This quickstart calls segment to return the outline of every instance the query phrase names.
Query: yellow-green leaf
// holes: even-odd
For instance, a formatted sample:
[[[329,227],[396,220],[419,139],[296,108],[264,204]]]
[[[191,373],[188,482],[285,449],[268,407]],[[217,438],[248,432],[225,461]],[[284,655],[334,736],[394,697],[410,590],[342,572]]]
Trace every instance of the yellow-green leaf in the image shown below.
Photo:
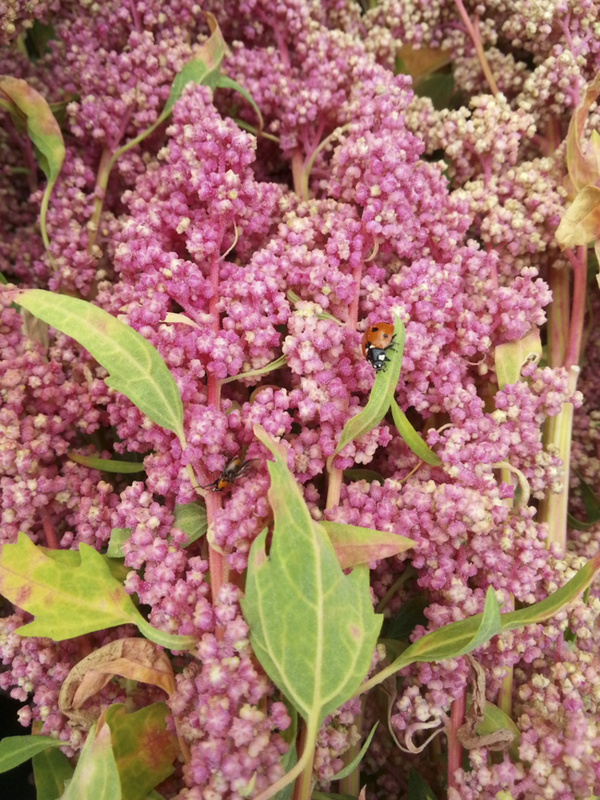
[[[0,106],[8,110],[17,129],[27,134],[31,140],[39,164],[47,179],[47,183],[40,210],[40,226],[45,248],[50,249],[45,224],[45,219],[51,192],[62,167],[65,155],[64,141],[59,125],[44,97],[27,84],[26,80],[10,77],[0,77]]]
[[[396,555],[414,546],[414,542],[407,538],[393,533],[333,522],[325,521],[318,523],[324,528],[332,543],[341,568],[346,569],[362,564]]]
[[[539,361],[542,355],[542,348],[539,329],[535,327],[523,338],[496,346],[494,355],[496,372],[499,388],[503,389],[505,385],[515,383],[520,380],[522,366],[531,361]]]
[[[590,185],[582,188],[564,214],[558,227],[555,236],[559,244],[563,248],[586,245],[590,242],[600,238],[600,188]]]
[[[435,452],[430,448],[417,432],[411,424],[404,413],[399,407],[394,397],[391,398],[391,409],[394,422],[400,435],[411,451],[415,453],[422,461],[433,466],[439,466],[442,462]]]
[[[381,422],[388,410],[399,380],[402,360],[405,336],[405,327],[400,317],[395,317],[394,332],[394,340],[395,346],[389,348],[389,362],[386,369],[379,371],[376,375],[367,405],[355,416],[348,420],[345,425],[334,453],[336,455],[350,442],[373,429]]]
[[[143,472],[145,468],[143,463],[139,463],[119,460],[115,459],[106,459],[81,455],[73,453],[68,453],[69,459],[73,461],[89,468],[111,473],[126,474]]]
[[[78,341],[111,374],[104,380],[108,386],[128,397],[147,417],[160,426],[174,432],[185,447],[183,427],[183,406],[177,385],[166,365],[154,347],[137,332],[99,307],[79,299],[42,290],[34,289],[20,292],[17,297],[21,305],[56,329]]]
[[[66,781],[72,779],[73,769],[65,755],[57,749],[47,749],[33,756],[32,762],[36,791],[36,800],[55,800],[63,795]]]
[[[79,548],[80,564],[76,565],[70,560],[59,560],[59,554],[63,555],[68,551],[53,551],[57,558],[50,557],[24,534],[20,533],[16,544],[5,544],[0,553],[0,593],[15,605],[32,614],[36,619],[16,630],[20,635],[45,637],[60,641],[90,632],[132,622],[151,640],[172,649],[189,649],[195,645],[195,638],[187,636],[176,636],[153,629],[141,615],[119,581],[114,578],[105,558],[90,546],[82,543]]]
[[[98,723],[94,724],[88,732],[86,741],[80,756],[73,776],[60,800],[121,800],[122,796],[120,780],[116,762],[112,747],[111,732],[109,726],[103,723],[103,716]]]

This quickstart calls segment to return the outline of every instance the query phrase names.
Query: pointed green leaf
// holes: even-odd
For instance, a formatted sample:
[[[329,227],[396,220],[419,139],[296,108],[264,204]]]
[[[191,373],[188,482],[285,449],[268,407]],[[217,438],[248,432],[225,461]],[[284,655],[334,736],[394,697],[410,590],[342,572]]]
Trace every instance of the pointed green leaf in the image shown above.
[[[112,576],[107,560],[91,547],[82,543],[79,548],[80,564],[74,567],[70,556],[64,564],[64,551],[52,551],[56,557],[50,557],[24,534],[20,533],[16,544],[5,544],[0,553],[0,593],[13,603],[36,617],[34,621],[16,629],[20,635],[46,637],[59,641],[94,631],[127,623],[134,623],[149,639],[172,649],[188,649],[196,644],[193,636],[176,636],[155,630],[143,618],[119,581]]]
[[[264,126],[264,121],[259,108],[250,94],[239,83],[224,75],[219,75],[216,84],[216,88],[228,88],[235,91],[245,98],[252,107],[257,116],[259,124],[258,129],[260,134]]]
[[[209,39],[204,42],[199,55],[187,62],[179,73],[175,76],[169,96],[161,115],[161,122],[170,114],[175,103],[180,97],[187,83],[191,82],[215,88],[219,85],[220,76],[220,66],[226,51],[226,45],[216,19],[209,11],[204,13],[211,32]]]
[[[424,780],[414,768],[411,768],[409,775],[407,800],[436,800],[435,794]]]
[[[439,660],[465,654],[483,643],[484,634],[493,636],[497,626],[496,608],[490,594],[492,591],[490,586],[486,595],[486,612],[452,623],[424,636],[404,651],[401,656],[360,687],[358,694],[368,690],[399,670],[417,661]],[[545,599],[526,608],[500,615],[500,631],[512,630],[549,619],[589,587],[600,567],[600,552],[580,569],[576,575],[561,588]]]
[[[522,367],[527,363],[533,361],[538,362],[542,355],[542,348],[539,329],[536,327],[523,338],[496,346],[494,355],[496,372],[499,388],[503,389],[505,385],[515,383],[520,380]]]
[[[287,360],[285,356],[282,356],[261,368],[242,373],[232,376],[227,377],[221,381],[221,384],[226,384],[235,381],[250,378],[260,377],[271,372],[282,368],[286,366]]]
[[[530,624],[542,622],[550,618],[585,590],[592,582],[600,567],[600,552],[583,566],[572,579],[559,589],[542,601],[522,609],[501,615],[502,619],[502,630],[510,630]]]
[[[207,533],[207,518],[206,507],[196,502],[186,504],[175,504],[173,527],[178,528],[188,535],[188,541],[185,546],[188,546]]]
[[[127,474],[141,472],[145,469],[144,464],[140,463],[110,459],[106,459],[81,455],[69,452],[68,455],[69,459],[73,461],[89,468],[112,473]]]
[[[32,761],[36,790],[36,800],[56,800],[62,796],[65,788],[65,782],[72,778],[73,770],[66,756],[58,749],[48,749],[32,757]]]
[[[161,702],[152,704],[132,713],[126,713],[124,704],[115,704],[109,707],[105,714],[105,722],[110,727],[113,752],[120,780],[123,797],[129,800],[144,800],[150,791],[174,772],[173,763],[179,753],[179,748],[176,737],[167,730],[166,719],[168,712],[166,704]]]
[[[487,591],[483,613],[472,618],[447,625],[423,637],[412,644],[402,655],[400,659],[405,666],[416,661],[437,661],[449,658],[455,658],[465,654],[478,647],[500,632],[502,628],[499,606],[493,590],[490,586]],[[471,622],[477,618],[476,628]]]
[[[361,762],[367,751],[379,723],[378,720],[372,728],[368,736],[356,757],[339,772],[334,775],[330,780],[341,780],[351,774]]]
[[[87,734],[87,738],[72,778],[61,800],[121,800],[122,796],[118,770],[112,748],[111,733],[109,726],[102,723],[102,717],[98,724],[94,724]]]
[[[405,337],[405,327],[400,317],[395,317],[394,329],[395,345],[394,349],[389,348],[389,362],[386,369],[377,373],[373,385],[367,404],[358,414],[347,421],[334,452],[335,457],[349,442],[370,431],[378,425],[384,417],[388,410],[399,380]]]
[[[392,533],[345,524],[326,521],[321,521],[320,525],[324,528],[333,546],[340,565],[344,570],[360,564],[364,564],[396,555],[414,546],[414,541]]]
[[[106,554],[108,558],[124,558],[123,545],[131,536],[131,529],[127,528],[123,529],[113,528],[111,534]]]
[[[183,406],[177,385],[166,365],[154,347],[137,332],[102,309],[82,300],[41,290],[34,289],[20,292],[18,296],[19,303],[33,314],[80,343],[111,375],[104,380],[108,386],[128,397],[147,417],[160,426],[174,432],[184,447],[185,443],[183,428]]]
[[[397,404],[395,398],[391,399],[391,409],[394,422],[400,435],[411,451],[415,453],[422,461],[433,466],[438,466],[442,464],[441,460],[420,436],[411,424],[404,413]]]
[[[40,210],[40,225],[45,247],[50,248],[45,226],[45,218],[52,189],[61,170],[65,155],[64,142],[60,128],[45,98],[23,80],[11,77],[1,77],[0,82],[0,106],[8,109],[18,130],[26,131],[33,145],[38,162],[47,179],[47,183]]]
[[[65,742],[59,740],[49,736],[33,735],[5,737],[0,742],[0,773],[8,771],[31,759],[32,757],[48,748],[64,746]]]
[[[374,614],[370,600],[368,569],[359,566],[348,577],[342,572],[329,539],[314,522],[299,487],[287,467],[287,452],[259,426],[255,426],[255,435],[274,454],[275,462],[268,462],[271,484],[268,496],[275,517],[271,548],[268,557],[265,551],[266,529],[254,541],[250,554],[245,594],[241,609],[249,626],[253,650],[268,675],[311,725],[316,736],[316,725],[352,695],[366,674],[383,618]]]

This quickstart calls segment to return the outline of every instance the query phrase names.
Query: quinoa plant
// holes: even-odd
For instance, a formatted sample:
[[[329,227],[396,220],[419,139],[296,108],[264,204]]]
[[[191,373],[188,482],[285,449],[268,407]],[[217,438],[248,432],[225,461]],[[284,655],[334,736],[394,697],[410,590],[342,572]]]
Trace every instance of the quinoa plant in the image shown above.
[[[598,270],[600,251],[600,115],[600,6],[592,0],[277,0],[0,1],[0,477],[2,520],[0,528],[0,688],[19,701],[24,735],[0,742],[0,769],[6,771],[32,757],[38,800],[269,800],[586,800],[600,794],[600,583],[600,354]]]

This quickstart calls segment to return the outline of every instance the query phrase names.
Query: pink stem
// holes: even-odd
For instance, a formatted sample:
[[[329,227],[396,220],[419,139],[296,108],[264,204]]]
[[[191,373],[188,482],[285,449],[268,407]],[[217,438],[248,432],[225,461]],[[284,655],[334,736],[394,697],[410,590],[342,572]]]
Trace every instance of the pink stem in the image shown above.
[[[480,64],[491,91],[494,96],[498,94],[499,90],[486,58],[478,28],[478,17],[474,26],[466,10],[462,0],[455,0],[455,4],[475,47]]]
[[[453,701],[451,708],[450,729],[448,733],[448,789],[452,788],[456,788],[455,773],[462,765],[462,747],[458,740],[456,735],[459,728],[463,723],[466,706],[466,687],[460,697]]]
[[[570,249],[565,250],[573,269],[574,278],[573,287],[573,293],[568,340],[564,363],[566,369],[578,364],[580,355],[583,333],[586,303],[587,257],[587,247],[582,246],[577,248],[577,258]]]
[[[46,544],[49,549],[59,549],[59,544],[53,527],[50,518],[49,514],[44,513],[42,517],[42,522],[46,540]]]

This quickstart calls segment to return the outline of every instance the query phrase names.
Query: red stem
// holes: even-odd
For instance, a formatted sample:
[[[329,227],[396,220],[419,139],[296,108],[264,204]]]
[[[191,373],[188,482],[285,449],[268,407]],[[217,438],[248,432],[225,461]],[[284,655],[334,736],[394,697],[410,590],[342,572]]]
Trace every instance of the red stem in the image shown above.
[[[462,20],[475,47],[480,64],[491,91],[494,96],[498,94],[499,90],[486,58],[479,32],[478,21],[478,17],[475,17],[475,24],[473,24],[466,10],[462,0],[455,0],[455,3]]]
[[[42,523],[46,540],[46,544],[49,549],[59,549],[59,544],[53,527],[48,513],[44,513],[42,516]]]
[[[462,747],[458,740],[456,735],[459,727],[463,724],[466,706],[466,687],[460,697],[453,701],[451,708],[450,729],[448,733],[448,789],[452,788],[456,788],[455,773],[462,765]]]

